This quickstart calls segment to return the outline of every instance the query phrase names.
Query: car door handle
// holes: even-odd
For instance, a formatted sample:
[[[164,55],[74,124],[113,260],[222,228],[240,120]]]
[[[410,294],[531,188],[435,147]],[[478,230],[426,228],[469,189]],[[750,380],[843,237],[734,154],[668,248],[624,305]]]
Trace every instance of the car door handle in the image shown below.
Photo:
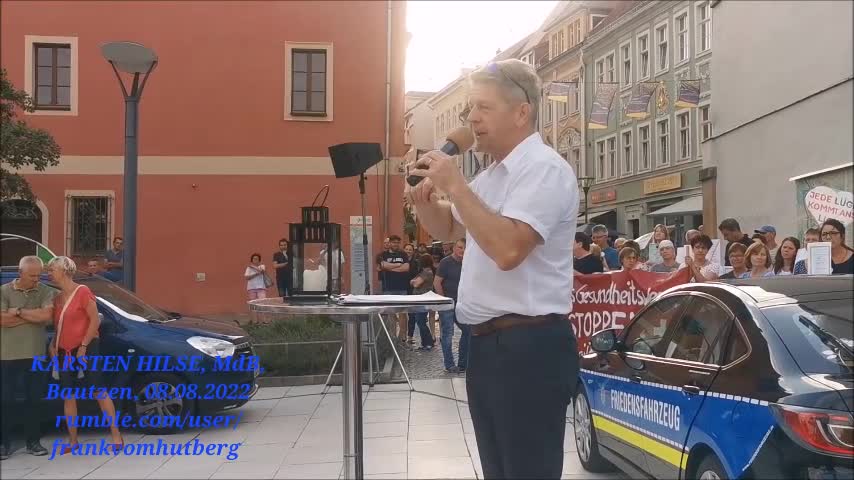
[[[691,385],[683,385],[682,390],[686,393],[692,395],[699,395],[701,391],[701,390],[699,386]]]

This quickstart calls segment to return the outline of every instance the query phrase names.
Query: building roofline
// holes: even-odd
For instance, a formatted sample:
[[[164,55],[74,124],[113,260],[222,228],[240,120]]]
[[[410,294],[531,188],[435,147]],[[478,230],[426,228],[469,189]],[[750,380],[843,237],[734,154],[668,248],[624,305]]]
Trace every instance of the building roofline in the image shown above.
[[[594,29],[582,43],[588,47],[592,47],[597,42],[614,30],[622,26],[635,18],[642,13],[661,3],[661,0],[647,0],[637,2],[637,5],[624,12],[612,22],[604,26],[600,30]]]

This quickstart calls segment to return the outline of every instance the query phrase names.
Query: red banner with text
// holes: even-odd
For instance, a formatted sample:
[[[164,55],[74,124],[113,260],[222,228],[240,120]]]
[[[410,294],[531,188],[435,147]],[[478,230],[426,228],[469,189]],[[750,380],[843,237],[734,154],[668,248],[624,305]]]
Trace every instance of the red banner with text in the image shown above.
[[[589,353],[589,339],[596,332],[610,328],[623,328],[640,309],[649,303],[661,293],[674,286],[689,282],[691,278],[690,269],[684,268],[670,274],[649,272],[638,270],[609,272],[604,274],[576,275],[574,281],[572,312],[569,317],[577,338],[578,348],[581,354]]]

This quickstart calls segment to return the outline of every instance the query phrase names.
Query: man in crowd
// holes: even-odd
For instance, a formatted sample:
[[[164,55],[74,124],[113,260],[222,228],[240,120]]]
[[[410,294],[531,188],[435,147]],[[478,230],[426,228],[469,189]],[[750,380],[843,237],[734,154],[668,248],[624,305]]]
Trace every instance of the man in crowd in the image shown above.
[[[275,270],[278,293],[280,297],[287,297],[290,292],[290,288],[292,272],[288,255],[288,240],[283,238],[278,241],[278,250],[273,255],[273,266]]]
[[[748,247],[752,244],[751,238],[746,234],[742,232],[739,222],[733,218],[725,218],[720,224],[718,228],[723,238],[728,242],[725,253],[725,265],[731,267],[729,251],[732,245],[736,243],[740,243]]]
[[[34,356],[44,355],[47,342],[46,327],[53,319],[53,300],[56,291],[39,282],[44,265],[38,256],[24,256],[19,263],[19,278],[0,287],[0,380],[2,384],[2,411],[0,453],[0,460],[8,458],[11,453],[11,427],[19,421],[23,422],[25,432],[27,453],[37,456],[47,455],[48,451],[40,444],[41,424],[40,406],[44,396],[45,378],[43,374],[31,369]],[[24,394],[23,405],[15,406],[18,391]]]
[[[764,243],[770,252],[771,258],[775,258],[777,250],[779,246],[776,241],[776,230],[774,226],[766,225],[756,230],[755,229],[755,233],[760,235]]]
[[[466,372],[470,337],[470,329],[468,325],[458,323],[455,310],[439,311],[441,342],[445,371],[449,373],[459,373]],[[437,294],[452,298],[456,303],[458,296],[458,292],[466,243],[465,238],[461,238],[455,243],[451,254],[440,261],[434,280],[434,290]],[[457,363],[454,362],[452,347],[455,325],[459,326],[462,333],[459,345],[459,358]]]
[[[384,287],[384,273],[381,267],[382,259],[384,254],[389,251],[390,247],[390,242],[389,238],[385,238],[383,242],[383,246],[382,251],[378,253],[375,257],[375,261],[381,292]]]
[[[388,295],[407,295],[410,278],[410,264],[406,254],[401,248],[401,238],[397,235],[391,235],[389,238],[389,250],[383,252],[381,259],[380,266],[383,282],[383,294]],[[397,315],[398,325],[398,338],[405,343],[407,339],[408,325],[408,315],[404,313]]]
[[[123,238],[116,236],[113,241],[113,249],[106,252],[105,256],[106,262],[104,267],[106,271],[103,276],[114,282],[121,283],[123,280],[123,247],[124,243]]]
[[[533,67],[514,58],[488,64],[469,75],[469,121],[478,149],[496,160],[468,185],[455,161],[438,149],[420,157],[410,175],[427,177],[414,187],[406,186],[406,194],[418,213],[419,222],[438,238],[461,238],[466,231],[467,245],[456,307],[458,322],[472,326],[466,381],[469,406],[485,478],[560,478],[563,464],[567,405],[573,395],[578,372],[577,341],[567,317],[572,307],[571,295],[573,279],[571,251],[579,205],[577,180],[571,166],[541,139],[536,127],[542,90],[541,82]],[[448,195],[448,202],[439,198],[437,190]],[[478,285],[487,278],[489,289]]]
[[[102,275],[103,273],[100,262],[97,258],[92,258],[87,261],[87,263],[85,271],[92,275]]]
[[[575,241],[573,249],[574,263],[574,269],[576,273],[581,274],[603,273],[604,268],[601,258],[592,255],[590,251],[591,243],[591,239],[585,232],[576,232],[575,237]]]
[[[607,263],[608,268],[612,270],[619,270],[621,266],[619,259],[619,253],[616,249],[611,247],[608,242],[608,228],[604,225],[600,224],[593,227],[592,232],[592,241],[599,246]]]
[[[808,274],[808,268],[806,251],[807,247],[810,243],[815,243],[821,241],[821,236],[820,229],[815,227],[807,229],[804,235],[804,240],[802,248],[798,253],[797,260],[793,272],[795,274]]]
[[[662,261],[651,266],[650,270],[654,272],[665,273],[673,272],[679,269],[681,265],[676,260],[676,250],[674,244],[669,240],[661,240],[658,245],[659,251]]]

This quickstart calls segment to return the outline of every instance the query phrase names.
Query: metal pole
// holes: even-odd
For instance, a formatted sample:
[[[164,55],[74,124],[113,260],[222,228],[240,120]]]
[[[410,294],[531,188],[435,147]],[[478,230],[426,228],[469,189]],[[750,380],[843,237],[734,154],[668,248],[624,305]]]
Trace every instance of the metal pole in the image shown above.
[[[130,95],[125,95],[125,147],[124,170],[123,213],[124,250],[123,255],[123,281],[125,288],[131,291],[136,291],[136,267],[137,233],[138,149],[138,109],[139,103],[138,86],[139,74],[135,74]]]
[[[589,186],[588,188],[584,188],[585,200],[585,224],[589,224],[589,205],[588,198]]]
[[[361,323],[354,318],[349,318],[344,323],[342,398],[344,425],[344,467],[343,476],[344,480],[363,479],[363,441],[362,430],[363,422],[362,413],[361,356]]]

